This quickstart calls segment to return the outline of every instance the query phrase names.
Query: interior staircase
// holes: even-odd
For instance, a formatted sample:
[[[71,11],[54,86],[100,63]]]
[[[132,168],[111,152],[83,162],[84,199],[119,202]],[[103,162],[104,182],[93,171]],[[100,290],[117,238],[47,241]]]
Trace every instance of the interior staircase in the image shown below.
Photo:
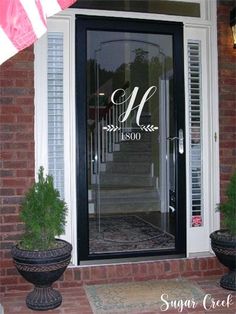
[[[151,136],[150,132],[140,131],[142,139],[133,141],[129,140],[121,142],[119,151],[113,151],[113,161],[107,161],[105,167],[105,171],[100,173],[100,187],[99,191],[100,203],[100,209],[102,214],[119,213],[127,213],[155,211],[160,210],[160,205],[159,203],[160,197],[156,187],[156,177],[153,176],[152,172],[152,157]],[[94,191],[92,199],[95,199],[96,195]]]

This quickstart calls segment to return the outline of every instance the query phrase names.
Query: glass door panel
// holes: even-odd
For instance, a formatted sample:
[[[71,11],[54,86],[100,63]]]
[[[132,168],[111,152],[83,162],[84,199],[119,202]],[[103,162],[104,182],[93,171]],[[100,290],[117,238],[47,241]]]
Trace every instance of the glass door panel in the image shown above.
[[[175,207],[173,203],[175,190],[174,171],[174,157],[175,153],[174,142],[166,140],[174,129],[174,120],[171,114],[173,94],[171,87],[173,80],[173,74],[172,35],[167,35],[121,32],[97,31],[87,31],[87,62],[88,136],[88,151],[89,161],[88,165],[89,181],[89,253],[94,254],[101,253],[173,249],[175,245],[174,215]]]
[[[82,225],[80,233],[81,238],[87,239],[87,257],[134,255],[153,253],[164,254],[177,251],[179,241],[178,206],[179,192],[176,188],[178,184],[179,154],[184,154],[180,149],[179,131],[183,135],[183,130],[178,128],[178,107],[175,95],[176,87],[176,82],[174,50],[174,33],[139,31],[107,28],[107,29],[86,28],[84,35],[85,43],[86,83],[82,86],[86,87],[86,135],[87,203],[87,212],[78,216],[86,220],[86,231]]]

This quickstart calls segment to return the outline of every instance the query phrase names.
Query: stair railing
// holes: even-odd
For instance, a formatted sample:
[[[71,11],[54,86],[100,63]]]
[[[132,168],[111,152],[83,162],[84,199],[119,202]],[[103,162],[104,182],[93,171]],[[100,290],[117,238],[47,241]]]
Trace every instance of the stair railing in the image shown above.
[[[96,183],[96,176],[101,172],[105,171],[106,167],[106,162],[113,160],[113,153],[120,150],[121,136],[122,130],[129,129],[132,127],[132,120],[128,118],[125,122],[121,123],[119,119],[122,113],[124,113],[127,107],[127,103],[124,101],[125,97],[124,95],[117,98],[117,103],[121,103],[120,105],[116,105],[112,103],[108,104],[107,108],[102,115],[99,111],[99,105],[97,111],[97,120],[93,126],[91,126],[89,134],[89,145],[90,149],[89,164],[91,180],[92,185]],[[126,82],[125,90],[129,87]],[[98,98],[98,104],[99,102],[99,96]]]

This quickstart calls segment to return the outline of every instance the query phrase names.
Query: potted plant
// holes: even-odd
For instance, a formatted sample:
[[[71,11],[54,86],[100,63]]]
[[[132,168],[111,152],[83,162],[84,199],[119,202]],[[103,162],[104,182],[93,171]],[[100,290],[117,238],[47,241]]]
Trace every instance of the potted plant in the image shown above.
[[[231,178],[226,192],[227,200],[218,206],[223,215],[223,224],[226,229],[221,229],[214,232],[210,234],[212,248],[216,255],[219,261],[225,266],[229,268],[229,273],[224,275],[220,280],[220,284],[223,288],[236,291],[236,171]]]
[[[38,179],[27,192],[21,206],[20,218],[25,223],[25,231],[19,243],[13,246],[11,251],[15,266],[19,272],[26,280],[35,285],[34,290],[27,295],[26,299],[26,303],[28,307],[34,310],[46,310],[56,308],[61,304],[62,300],[61,294],[56,290],[51,287],[52,283],[56,281],[64,272],[70,261],[72,248],[71,244],[63,240],[54,238],[63,234],[66,221],[67,206],[64,200],[60,199],[59,191],[55,189],[52,176],[48,175],[44,178],[43,167],[39,167]]]

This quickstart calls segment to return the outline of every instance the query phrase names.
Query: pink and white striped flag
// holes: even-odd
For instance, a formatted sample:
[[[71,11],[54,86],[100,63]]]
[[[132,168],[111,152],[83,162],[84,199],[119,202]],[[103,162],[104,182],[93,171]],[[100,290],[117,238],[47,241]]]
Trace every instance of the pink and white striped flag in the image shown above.
[[[19,51],[31,45],[46,32],[47,28],[46,18],[51,16],[68,7],[73,4],[76,0],[0,0],[0,64],[1,64]]]

